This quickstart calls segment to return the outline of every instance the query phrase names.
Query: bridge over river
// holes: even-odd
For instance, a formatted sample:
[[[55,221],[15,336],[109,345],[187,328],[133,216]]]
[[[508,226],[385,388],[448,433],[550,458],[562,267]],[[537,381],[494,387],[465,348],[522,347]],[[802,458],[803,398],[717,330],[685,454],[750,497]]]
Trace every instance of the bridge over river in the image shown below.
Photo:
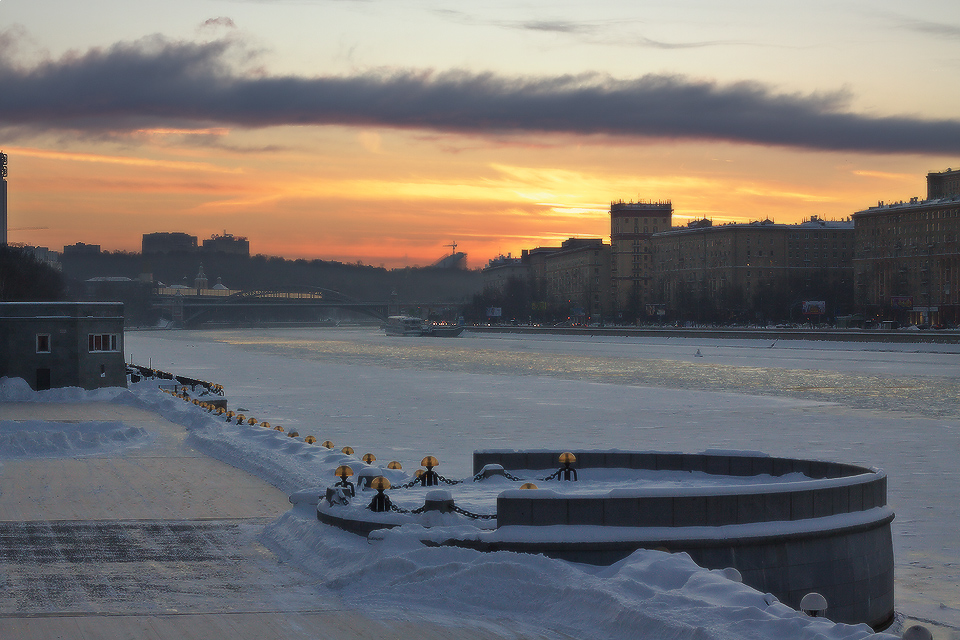
[[[392,295],[390,300],[361,301],[334,290],[312,287],[289,287],[277,290],[255,290],[203,289],[166,287],[154,290],[152,306],[161,310],[164,316],[179,326],[195,328],[207,324],[229,324],[255,322],[320,322],[329,318],[334,311],[347,311],[377,321],[384,321],[390,315],[412,310],[454,310],[458,313],[464,303],[432,302],[398,302]]]

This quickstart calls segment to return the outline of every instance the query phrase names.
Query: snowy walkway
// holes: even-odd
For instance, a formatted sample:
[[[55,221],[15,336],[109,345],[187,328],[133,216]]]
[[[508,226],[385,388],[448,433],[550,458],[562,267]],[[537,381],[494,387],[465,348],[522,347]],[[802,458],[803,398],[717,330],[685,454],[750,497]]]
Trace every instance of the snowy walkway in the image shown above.
[[[185,441],[185,429],[146,411],[109,403],[1,403],[0,420],[69,423],[108,420],[142,428],[151,436],[144,444],[104,456],[1,460],[0,470],[0,638],[192,638],[203,639],[318,638],[343,639],[379,637],[480,638],[522,637],[495,624],[459,630],[417,622],[374,621],[357,614],[355,602],[347,607],[290,564],[283,564],[257,540],[264,525],[289,509],[287,496],[258,478],[192,450]]]

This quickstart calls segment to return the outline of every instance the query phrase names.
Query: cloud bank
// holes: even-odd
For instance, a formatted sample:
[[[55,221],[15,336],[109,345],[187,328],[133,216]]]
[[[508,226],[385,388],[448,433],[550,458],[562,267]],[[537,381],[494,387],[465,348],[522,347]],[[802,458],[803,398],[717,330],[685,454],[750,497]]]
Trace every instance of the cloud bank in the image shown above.
[[[748,82],[723,85],[682,76],[648,75],[626,81],[598,74],[511,78],[490,73],[381,70],[349,76],[295,76],[243,71],[236,62],[249,62],[255,57],[236,40],[226,39],[203,43],[171,41],[159,36],[28,64],[17,64],[15,35],[0,32],[0,126],[77,131],[90,133],[128,131],[150,127],[204,127],[213,125],[258,128],[286,125],[335,125],[378,126],[469,133],[559,133],[722,141],[826,150],[952,154],[960,153],[960,120],[926,120],[908,116],[876,117],[849,112],[844,93],[802,95],[779,93],[769,86]]]

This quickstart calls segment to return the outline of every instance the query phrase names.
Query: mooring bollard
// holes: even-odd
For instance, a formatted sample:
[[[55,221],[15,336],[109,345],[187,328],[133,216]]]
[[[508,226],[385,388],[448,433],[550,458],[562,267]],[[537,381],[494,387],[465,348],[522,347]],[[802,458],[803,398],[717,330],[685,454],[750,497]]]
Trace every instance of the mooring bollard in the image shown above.
[[[365,490],[371,488],[373,480],[381,475],[381,470],[375,467],[371,467],[367,466],[359,471],[356,476],[357,478],[356,483],[358,490]]]
[[[902,636],[902,640],[933,640],[932,633],[925,627],[921,625],[913,625],[904,632]]]
[[[454,500],[450,492],[446,490],[432,490],[426,494],[423,511],[436,511],[442,513],[450,513],[455,511],[455,505]]]
[[[560,480],[571,481],[569,480],[577,481],[578,477],[576,469],[571,468],[571,465],[576,462],[576,456],[570,452],[564,452],[559,457],[559,462],[563,465],[554,475]]]
[[[426,470],[419,477],[419,481],[423,487],[439,485],[439,478],[437,473],[432,469],[440,464],[437,458],[433,456],[427,456],[422,459],[421,464]]]
[[[800,606],[800,610],[805,614],[812,617],[822,617],[828,607],[825,597],[815,591],[807,594],[801,599]]]
[[[340,481],[333,486],[340,487],[351,496],[355,496],[355,488],[354,484],[348,481],[347,478],[353,476],[353,471],[351,467],[344,465],[340,465],[335,471],[335,475],[340,477]]]
[[[383,492],[391,486],[388,479],[382,476],[377,476],[371,481],[370,486],[378,491],[374,497],[368,507],[371,511],[379,513],[389,511],[392,505],[389,497]]]

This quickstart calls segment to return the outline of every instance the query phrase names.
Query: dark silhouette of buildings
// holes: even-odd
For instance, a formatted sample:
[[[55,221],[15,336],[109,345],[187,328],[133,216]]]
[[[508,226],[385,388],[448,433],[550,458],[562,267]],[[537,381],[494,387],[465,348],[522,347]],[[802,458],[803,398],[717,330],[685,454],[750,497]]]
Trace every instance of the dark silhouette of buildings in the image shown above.
[[[0,246],[7,245],[7,227],[8,223],[7,216],[7,183],[6,178],[8,173],[7,166],[7,155],[0,150]]]
[[[224,231],[223,235],[214,234],[210,238],[203,241],[201,251],[204,253],[219,253],[248,256],[250,255],[248,238],[235,236]]]
[[[195,253],[197,250],[197,236],[193,236],[186,233],[178,232],[156,232],[142,235],[142,254],[170,253],[177,253],[182,252]]]

